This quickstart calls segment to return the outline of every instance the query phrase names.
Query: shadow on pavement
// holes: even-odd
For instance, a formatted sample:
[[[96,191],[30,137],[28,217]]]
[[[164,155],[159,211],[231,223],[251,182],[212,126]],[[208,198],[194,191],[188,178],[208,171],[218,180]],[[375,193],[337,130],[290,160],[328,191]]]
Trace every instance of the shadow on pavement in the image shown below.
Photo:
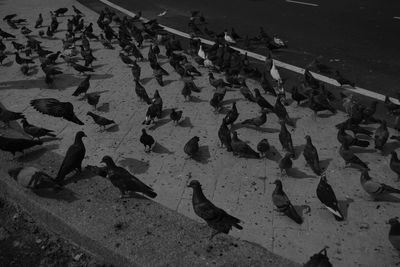
[[[134,174],[140,174],[144,173],[148,170],[149,166],[149,162],[147,162],[139,160],[132,158],[124,158],[118,162],[118,163],[124,167],[126,167]]]

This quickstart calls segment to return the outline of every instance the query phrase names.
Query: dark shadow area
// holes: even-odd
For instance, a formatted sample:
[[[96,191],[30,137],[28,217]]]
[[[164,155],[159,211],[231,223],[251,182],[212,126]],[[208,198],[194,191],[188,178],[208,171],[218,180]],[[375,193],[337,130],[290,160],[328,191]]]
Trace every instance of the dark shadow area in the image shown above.
[[[271,128],[263,127],[258,127],[253,125],[238,123],[234,124],[233,124],[231,128],[231,131],[234,131],[242,128],[246,128],[251,129],[264,133],[276,133],[280,132],[280,130]]]
[[[124,167],[126,167],[134,174],[140,174],[144,173],[148,170],[149,166],[149,162],[147,162],[139,160],[132,158],[123,158],[123,159],[119,161],[119,164]]]
[[[172,120],[168,118],[164,119],[161,119],[154,122],[154,124],[149,127],[149,130],[155,130],[160,127],[166,124]]]
[[[91,67],[95,70],[104,66],[107,66],[109,64],[96,64],[98,65],[94,65]]]
[[[327,158],[329,159],[320,160],[319,164],[321,169],[324,171],[325,170],[327,170],[329,165],[332,160],[331,158]]]
[[[241,98],[232,98],[234,99],[223,100],[221,103],[222,106],[229,105],[230,105],[235,102],[237,102],[241,100]]]
[[[168,149],[157,142],[153,145],[152,152],[160,154],[173,154],[175,153],[169,150]]]
[[[177,124],[180,126],[183,127],[187,128],[185,127],[193,128],[193,126],[191,122],[190,117],[187,116]]]
[[[70,203],[74,202],[74,201],[78,200],[75,193],[67,188],[63,188],[59,190],[49,189],[42,189],[32,190],[35,194],[41,197],[45,198],[58,200],[63,201]]]
[[[400,198],[396,196],[390,194],[386,194],[375,198],[376,201],[385,202],[387,202],[400,203]]]
[[[292,178],[300,179],[309,178],[315,178],[315,176],[308,174],[302,171],[297,168],[292,168],[287,171],[287,175]]]
[[[190,100],[187,102],[200,103],[208,102],[207,100],[203,100],[198,97],[199,96],[192,96],[194,95],[190,96]]]
[[[350,203],[354,202],[354,200],[350,198],[345,199],[347,200],[338,200],[338,207],[344,217],[345,221],[347,219],[348,211],[348,209],[350,205]]]
[[[115,124],[105,129],[105,131],[110,132],[118,132],[119,130],[119,125],[117,124]]]
[[[293,205],[293,206],[298,214],[304,219],[304,215],[312,213],[311,212],[311,207],[308,205]]]
[[[317,117],[320,118],[328,118],[332,116],[336,115],[336,113],[332,113],[331,112],[327,113],[321,113],[317,114]]]
[[[209,151],[209,147],[207,146],[200,146],[198,151],[195,156],[192,157],[194,160],[198,162],[203,164],[207,164],[208,163],[211,156]]]
[[[101,105],[97,107],[97,111],[108,113],[110,108],[110,107],[109,103],[102,103]]]
[[[161,118],[165,118],[165,117],[169,116],[172,111],[172,108],[166,108],[168,109],[163,109],[162,111]]]
[[[49,145],[43,146],[37,149],[29,151],[30,152],[25,152],[25,154],[18,157],[18,161],[23,162],[30,162],[38,159],[44,155],[47,152],[58,148],[60,146],[57,144],[51,144],[53,145]]]
[[[351,147],[350,148],[353,153],[374,153],[378,150],[371,148],[365,148],[353,146]]]
[[[305,144],[301,144],[303,145],[294,146],[295,154],[295,158],[293,159],[298,159],[303,152],[305,147]]]
[[[394,141],[390,142],[389,142],[385,144],[382,155],[387,156],[393,151],[400,147],[400,142]]]
[[[176,80],[167,79],[169,80],[163,80],[163,87],[167,86]]]
[[[277,148],[271,145],[269,151],[267,152],[265,157],[270,160],[275,161],[276,163],[280,163],[279,162],[282,157],[282,156],[278,150],[277,149]]]
[[[141,82],[144,86],[145,85],[153,79],[152,77],[148,77],[140,79],[140,84]]]
[[[140,199],[149,200],[150,202],[150,198],[146,197],[146,196],[139,193],[133,192],[128,192],[130,193],[126,194],[121,198],[119,200],[129,199],[130,198],[136,199]]]

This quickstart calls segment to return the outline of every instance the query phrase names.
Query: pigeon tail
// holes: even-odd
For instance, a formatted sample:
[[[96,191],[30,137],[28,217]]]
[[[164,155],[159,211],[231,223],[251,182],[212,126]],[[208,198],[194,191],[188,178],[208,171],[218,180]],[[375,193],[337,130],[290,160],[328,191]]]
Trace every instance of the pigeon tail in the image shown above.
[[[389,193],[393,193],[400,194],[400,190],[392,187],[388,185],[384,184],[382,184],[383,189]]]
[[[155,198],[157,195],[158,194],[151,190],[147,190],[143,192],[141,192],[151,198]]]
[[[293,205],[290,204],[288,208],[285,210],[284,214],[286,215],[297,223],[300,224],[304,223],[303,222],[303,219],[297,212]]]

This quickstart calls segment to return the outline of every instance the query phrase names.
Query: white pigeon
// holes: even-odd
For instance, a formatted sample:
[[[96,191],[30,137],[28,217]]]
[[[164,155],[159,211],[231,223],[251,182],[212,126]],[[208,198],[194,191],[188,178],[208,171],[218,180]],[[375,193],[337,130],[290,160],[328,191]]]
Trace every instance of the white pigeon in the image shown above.
[[[210,60],[209,60],[207,56],[206,57],[203,63],[205,67],[210,68],[214,67],[213,62]]]
[[[167,14],[167,10],[165,10],[159,14],[158,15],[159,17],[163,16]]]
[[[270,73],[273,79],[279,82],[283,81],[282,80],[280,75],[275,65],[274,60],[272,60],[272,65],[270,71]]]
[[[201,44],[198,52],[198,56],[203,59],[206,59],[206,56],[204,50],[203,51],[202,46]]]
[[[286,46],[285,45],[285,44],[281,39],[276,36],[274,36],[273,41],[274,39],[274,43],[282,47]]]
[[[226,30],[225,33],[223,34],[225,34],[224,38],[226,42],[231,43],[236,43],[236,42],[230,35],[229,36],[227,31]]]

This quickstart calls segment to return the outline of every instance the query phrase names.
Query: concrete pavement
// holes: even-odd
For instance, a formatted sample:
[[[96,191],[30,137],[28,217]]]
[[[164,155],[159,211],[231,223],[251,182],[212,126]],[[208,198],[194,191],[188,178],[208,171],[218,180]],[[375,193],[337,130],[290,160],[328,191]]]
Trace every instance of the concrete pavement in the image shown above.
[[[347,220],[341,223],[336,222],[328,211],[323,208],[314,194],[319,179],[306,167],[304,158],[300,155],[295,161],[291,177],[282,177],[284,189],[293,203],[303,211],[305,222],[301,227],[274,211],[271,196],[274,186],[269,183],[280,177],[277,161],[283,153],[278,138],[279,126],[276,116],[269,114],[266,125],[257,130],[236,126],[240,139],[248,141],[253,148],[263,138],[267,138],[277,152],[272,159],[255,160],[238,158],[218,147],[217,131],[223,116],[214,114],[208,102],[213,92],[204,69],[203,76],[194,82],[203,89],[192,102],[185,102],[180,92],[183,84],[168,64],[163,65],[171,74],[165,78],[167,86],[160,88],[154,79],[148,62],[141,62],[143,83],[150,96],[159,89],[166,110],[175,107],[182,109],[185,122],[180,126],[174,126],[167,115],[148,129],[158,143],[153,153],[145,153],[139,138],[147,106],[136,99],[131,71],[118,59],[118,50],[106,50],[97,42],[91,42],[98,60],[94,65],[96,71],[92,78],[89,92],[101,92],[99,113],[119,123],[109,131],[102,132],[85,113],[92,109],[86,102],[70,95],[83,78],[65,64],[59,64],[66,74],[55,78],[55,89],[47,89],[41,70],[29,77],[23,76],[16,64],[1,67],[0,86],[1,102],[10,110],[24,112],[31,123],[55,130],[60,140],[49,142],[42,148],[34,148],[18,161],[10,162],[11,155],[1,152],[1,170],[19,164],[39,164],[49,173],[55,175],[64,154],[78,130],[84,130],[88,137],[84,141],[87,151],[84,164],[98,165],[101,158],[107,154],[155,189],[159,196],[154,200],[163,206],[144,200],[131,199],[117,202],[118,191],[105,179],[85,173],[82,178],[68,185],[63,195],[50,198],[39,198],[28,192],[23,192],[39,206],[44,207],[67,225],[73,225],[79,234],[84,233],[98,244],[105,244],[106,249],[135,261],[139,265],[182,265],[193,262],[199,266],[212,263],[242,266],[251,265],[262,265],[274,256],[261,248],[242,242],[239,250],[228,249],[230,242],[240,242],[224,236],[218,238],[209,254],[205,238],[210,230],[185,218],[181,214],[204,224],[194,213],[191,204],[191,190],[185,186],[190,179],[197,179],[202,183],[205,193],[213,202],[244,222],[242,231],[233,230],[230,235],[256,243],[273,252],[300,263],[304,262],[325,245],[330,247],[328,253],[334,266],[392,266],[399,262],[398,255],[387,240],[388,226],[384,222],[397,214],[399,203],[372,202],[359,185],[359,171],[345,167],[338,153],[335,125],[347,117],[342,113],[332,116],[325,113],[314,119],[311,111],[292,103],[288,108],[289,113],[297,122],[297,127],[291,131],[297,154],[301,153],[305,143],[304,135],[310,135],[318,151],[323,166],[328,168],[327,177],[339,200],[346,206]],[[41,97],[53,97],[74,103],[77,116],[86,124],[82,127],[59,119],[40,114],[29,106],[29,100]],[[30,2],[18,0],[2,2],[1,16],[15,12],[33,22],[41,11],[49,23],[48,11],[64,5],[69,7],[76,2],[64,0]],[[395,185],[395,176],[388,167],[388,152],[399,147],[398,143],[389,141],[384,158],[372,149],[357,149],[358,156],[369,163],[372,176],[383,182]],[[227,91],[225,105],[237,100],[240,121],[258,115],[258,108],[255,104],[244,101],[238,91]],[[201,161],[187,160],[183,150],[184,143],[195,134],[200,137]],[[54,51],[61,47],[61,40],[43,40],[45,46]],[[97,15],[79,4],[87,16],[86,20],[96,21]],[[272,258],[277,266],[290,266],[282,258]],[[171,252],[171,246],[177,250],[169,262],[162,262]],[[120,222],[127,227],[122,232],[112,227]],[[193,253],[182,262],[175,261],[189,251]],[[234,261],[232,257],[242,251],[243,258]],[[260,87],[255,81],[248,81],[250,88]],[[62,31],[66,29],[65,18],[60,18]],[[9,183],[8,178],[1,175],[2,183]],[[137,231],[147,226],[150,233]],[[219,249],[224,250],[221,261],[218,253]],[[155,247],[160,251],[159,255],[152,254]],[[55,35],[62,38],[65,32],[61,31]],[[252,253],[251,262],[243,262]],[[141,51],[147,56],[147,46]],[[147,261],[149,253],[154,258]],[[273,98],[266,96],[269,101],[274,102]],[[161,58],[162,65],[167,58]]]

